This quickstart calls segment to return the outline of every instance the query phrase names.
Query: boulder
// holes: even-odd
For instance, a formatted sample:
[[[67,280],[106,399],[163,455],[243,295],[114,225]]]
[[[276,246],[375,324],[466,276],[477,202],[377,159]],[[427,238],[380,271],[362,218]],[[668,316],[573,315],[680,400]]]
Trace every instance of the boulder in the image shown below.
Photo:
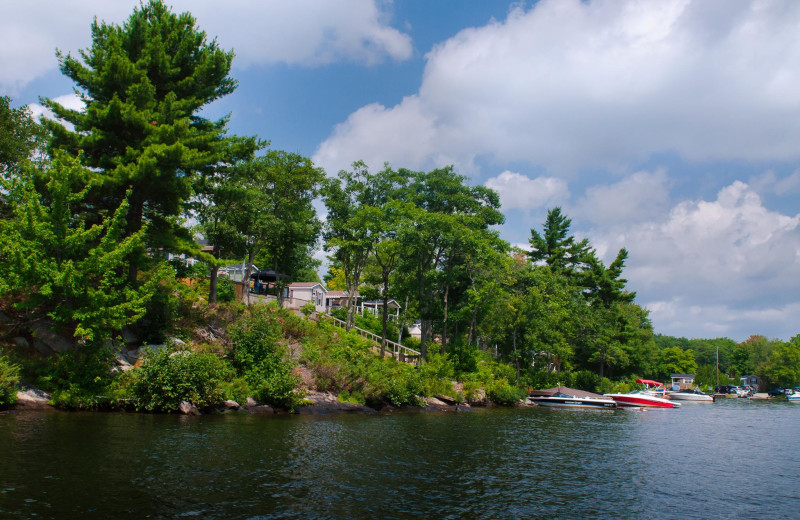
[[[439,400],[449,405],[454,406],[457,404],[457,400],[455,398],[441,394],[437,394],[435,397]]]
[[[31,331],[34,337],[34,348],[41,353],[47,355],[63,352],[73,348],[72,338],[65,337],[53,331],[54,323],[52,320],[42,320],[44,321],[34,323],[31,327]]]
[[[305,397],[311,403],[306,406],[301,407],[298,411],[299,414],[308,415],[323,415],[335,413],[358,413],[373,414],[377,413],[375,410],[366,406],[354,403],[339,402],[337,396],[328,392],[323,392],[309,391]]]
[[[274,409],[268,405],[260,404],[252,398],[248,396],[244,407],[247,412],[252,413],[270,414],[275,413]]]
[[[215,411],[222,413],[240,410],[241,406],[236,402],[232,400],[226,400],[214,407]]]
[[[200,415],[199,411],[195,405],[187,401],[182,401],[179,406],[179,410],[182,414],[187,415]]]
[[[52,399],[50,394],[34,387],[22,385],[20,389],[17,393],[17,402],[15,406],[17,408],[43,408],[51,406],[47,403]]]
[[[487,406],[489,402],[486,396],[485,389],[480,388],[475,390],[474,394],[468,399],[468,403],[472,406]]]

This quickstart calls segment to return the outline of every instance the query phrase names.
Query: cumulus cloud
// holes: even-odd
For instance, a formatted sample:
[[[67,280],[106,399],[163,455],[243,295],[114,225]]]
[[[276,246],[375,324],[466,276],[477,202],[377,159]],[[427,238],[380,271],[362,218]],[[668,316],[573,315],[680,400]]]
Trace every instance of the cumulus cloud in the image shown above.
[[[569,198],[569,192],[567,184],[564,180],[552,177],[546,177],[542,176],[532,179],[524,175],[506,170],[498,176],[486,180],[485,186],[498,192],[503,210],[518,209],[525,211],[546,207],[560,205]]]
[[[671,183],[664,169],[660,169],[653,172],[639,171],[613,184],[593,186],[587,189],[585,195],[575,204],[575,208],[569,212],[576,217],[596,225],[615,225],[632,221],[650,220],[666,213],[669,208],[669,190]]]
[[[727,333],[747,336],[762,331],[753,329],[762,326],[767,330],[788,330],[800,322],[800,305],[796,302],[800,289],[800,215],[790,216],[771,211],[764,207],[758,194],[747,184],[737,181],[719,191],[716,201],[684,201],[674,207],[664,219],[617,227],[604,233],[596,233],[591,240],[605,251],[614,252],[621,247],[627,247],[630,253],[625,274],[631,289],[638,292],[638,300],[651,310],[656,331],[696,330],[698,338]],[[786,326],[775,328],[785,318]]]
[[[504,20],[464,30],[427,53],[427,63],[419,92],[393,107],[371,107],[341,125],[319,149],[314,160],[334,170],[366,153],[387,158],[401,157],[408,144],[401,138],[423,126],[427,140],[410,160],[414,167],[436,166],[444,158],[469,170],[476,157],[486,156],[497,162],[526,162],[570,173],[586,167],[622,170],[658,152],[672,151],[689,160],[783,160],[799,158],[800,120],[800,69],[796,65],[800,57],[800,2],[747,0],[720,2],[693,0],[640,1],[636,0],[542,0],[529,9],[515,7]],[[402,137],[376,143],[360,141],[371,130]]]
[[[382,8],[385,4],[376,0],[351,0],[345,3],[316,0],[285,2],[278,0],[229,0],[223,4],[212,0],[176,0],[169,3],[175,12],[190,11],[210,38],[216,37],[222,49],[235,49],[237,56],[234,67],[275,63],[312,66],[343,60],[372,64],[388,58],[402,60],[412,56],[412,43],[410,37],[388,25],[389,13]],[[139,4],[138,0],[108,2],[104,0],[82,0],[71,2],[33,0],[25,2],[5,2],[0,24],[0,91],[15,94],[31,81],[57,68],[55,49],[73,52],[90,46],[90,25],[94,17],[109,23],[122,23]]]

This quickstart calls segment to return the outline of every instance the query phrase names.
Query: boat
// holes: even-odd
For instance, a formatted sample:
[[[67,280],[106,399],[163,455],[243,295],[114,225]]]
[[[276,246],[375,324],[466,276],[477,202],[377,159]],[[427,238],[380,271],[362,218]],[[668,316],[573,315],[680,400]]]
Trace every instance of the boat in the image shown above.
[[[667,408],[675,408],[680,406],[680,404],[671,402],[670,400],[650,395],[647,390],[637,390],[624,394],[620,393],[614,394],[604,394],[604,396],[613,399],[619,406],[628,407],[644,407]]]
[[[558,392],[548,396],[529,396],[527,401],[543,406],[573,408],[598,408],[602,409],[617,408],[617,404],[613,399],[602,397],[580,397],[566,394],[562,392]]]
[[[800,403],[800,392],[796,391],[792,394],[786,396],[789,403]]]
[[[637,379],[635,383],[641,384],[645,386],[644,392],[649,395],[662,398],[669,399],[666,395],[666,389],[663,383],[654,380],[642,379]]]
[[[666,392],[670,399],[675,400],[702,402],[714,402],[714,396],[703,393],[696,389],[683,389],[685,390]]]

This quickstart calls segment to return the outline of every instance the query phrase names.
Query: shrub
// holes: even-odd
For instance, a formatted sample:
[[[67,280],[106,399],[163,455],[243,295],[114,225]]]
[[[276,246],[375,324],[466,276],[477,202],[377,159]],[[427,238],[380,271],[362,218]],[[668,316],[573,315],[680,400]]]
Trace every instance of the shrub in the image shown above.
[[[227,277],[219,277],[217,281],[217,302],[220,303],[233,302],[236,297],[236,290],[234,282]]]
[[[591,392],[596,392],[600,379],[598,375],[591,371],[585,370],[572,373],[572,386],[578,389]]]
[[[524,397],[524,390],[510,384],[507,379],[502,378],[492,382],[487,388],[486,391],[487,397],[494,403],[502,405],[512,405]]]
[[[316,308],[316,306],[312,303],[308,303],[304,305],[303,305],[300,310],[303,315],[307,317],[308,317],[315,312]]]
[[[223,400],[223,383],[231,379],[232,372],[228,363],[211,353],[194,353],[190,351],[172,351],[168,349],[151,350],[145,354],[143,365],[137,370],[133,390],[136,400],[136,408],[142,410],[171,412],[177,410],[182,401],[188,401],[200,408],[217,404]]]
[[[20,369],[18,365],[11,363],[0,351],[0,407],[4,407],[15,403],[17,399],[17,385],[19,381],[19,375]]]
[[[52,357],[41,367],[39,376],[36,380],[36,385],[52,392],[52,403],[56,406],[69,408],[90,409],[109,403],[108,390],[114,379],[112,369],[114,365],[114,355],[111,349],[92,344],[88,344]]]
[[[299,379],[291,373],[294,365],[288,358],[286,349],[280,342],[283,332],[279,319],[286,321],[285,313],[269,306],[257,306],[251,308],[251,312],[244,316],[230,331],[232,346],[231,358],[234,366],[247,382],[254,393],[254,397],[260,401],[276,406],[293,409],[299,402],[301,397],[294,391]]]
[[[252,396],[252,392],[250,386],[244,378],[237,377],[230,381],[222,384],[223,398],[234,401],[243,406],[246,402],[248,397]]]

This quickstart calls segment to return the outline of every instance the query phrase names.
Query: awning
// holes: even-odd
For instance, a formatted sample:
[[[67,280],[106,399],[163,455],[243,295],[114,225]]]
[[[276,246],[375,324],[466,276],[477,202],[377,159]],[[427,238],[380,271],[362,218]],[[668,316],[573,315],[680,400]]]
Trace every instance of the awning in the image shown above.
[[[645,379],[638,379],[637,378],[636,383],[643,384],[651,386],[661,386],[664,384],[662,383],[657,381]]]
[[[269,270],[261,270],[251,274],[250,277],[251,279],[256,280],[263,282],[275,282],[279,280],[287,279],[290,277],[284,274],[278,273],[271,269]]]

